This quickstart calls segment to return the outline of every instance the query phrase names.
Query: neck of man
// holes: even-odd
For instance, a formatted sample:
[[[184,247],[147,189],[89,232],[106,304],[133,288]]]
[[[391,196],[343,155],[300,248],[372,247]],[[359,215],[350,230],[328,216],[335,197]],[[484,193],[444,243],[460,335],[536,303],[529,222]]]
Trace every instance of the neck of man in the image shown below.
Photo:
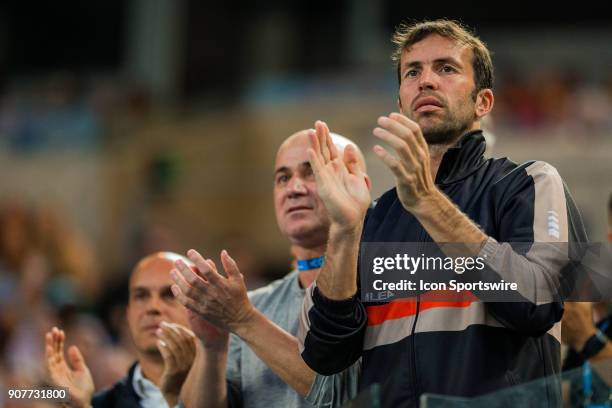
[[[430,157],[430,168],[432,176],[434,183],[442,160],[444,155],[448,149],[456,145],[459,140],[466,134],[471,131],[480,129],[480,125],[479,122],[474,122],[470,128],[460,133],[453,138],[450,142],[443,144],[428,144]]]
[[[143,377],[144,377],[150,381],[158,387],[159,387],[161,378],[164,368],[163,358],[161,356],[153,355],[153,353],[142,353],[138,352],[138,361],[140,365]]]
[[[326,247],[324,243],[323,245],[316,247],[312,248],[308,248],[302,247],[298,245],[292,245],[291,251],[297,260],[306,260],[310,259],[317,258],[324,255]],[[316,268],[305,271],[299,273],[298,277],[300,284],[303,288],[308,288],[314,281],[317,277],[320,271],[320,268]]]

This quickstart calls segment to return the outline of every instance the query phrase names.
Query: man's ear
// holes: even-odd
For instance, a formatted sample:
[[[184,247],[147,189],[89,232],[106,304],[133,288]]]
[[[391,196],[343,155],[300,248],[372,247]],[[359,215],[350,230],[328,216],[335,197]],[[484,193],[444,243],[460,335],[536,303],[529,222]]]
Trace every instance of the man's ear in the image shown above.
[[[476,99],[476,108],[475,112],[478,120],[489,114],[492,109],[494,105],[494,97],[493,93],[491,89],[483,89],[478,92]]]

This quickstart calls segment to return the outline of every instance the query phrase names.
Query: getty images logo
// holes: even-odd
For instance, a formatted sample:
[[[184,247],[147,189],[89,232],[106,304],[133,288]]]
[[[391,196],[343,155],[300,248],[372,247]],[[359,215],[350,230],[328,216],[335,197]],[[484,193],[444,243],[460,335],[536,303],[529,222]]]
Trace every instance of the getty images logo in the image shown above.
[[[549,210],[548,213],[548,235],[557,239],[561,238],[560,237],[560,233],[559,220],[557,212],[553,210]]]

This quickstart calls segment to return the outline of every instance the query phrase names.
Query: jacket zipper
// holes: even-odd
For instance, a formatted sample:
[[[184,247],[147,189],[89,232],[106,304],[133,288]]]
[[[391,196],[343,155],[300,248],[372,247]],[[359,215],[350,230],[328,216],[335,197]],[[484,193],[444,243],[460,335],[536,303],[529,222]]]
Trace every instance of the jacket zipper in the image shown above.
[[[412,371],[413,377],[412,381],[415,394],[415,400],[418,406],[419,391],[419,387],[417,378],[416,353],[416,340],[415,342],[416,327],[420,311],[420,295],[421,294],[417,293],[416,306],[415,316],[411,332],[412,358]],[[423,243],[426,235],[426,231],[421,227],[419,242]]]
[[[414,392],[414,400],[418,406],[419,394],[418,389],[416,360],[415,339],[415,334],[416,326],[418,319],[420,307],[420,294],[417,293],[416,308],[415,317],[412,328],[411,333],[412,357],[412,372],[413,378],[412,380]]]

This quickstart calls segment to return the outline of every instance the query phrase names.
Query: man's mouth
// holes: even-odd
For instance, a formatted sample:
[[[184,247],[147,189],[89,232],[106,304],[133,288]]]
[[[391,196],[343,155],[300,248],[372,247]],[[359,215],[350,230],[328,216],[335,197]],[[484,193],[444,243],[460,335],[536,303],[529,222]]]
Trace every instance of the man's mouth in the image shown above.
[[[143,329],[145,331],[156,331],[160,326],[160,324],[158,323],[156,324],[149,324],[144,326]]]
[[[430,112],[442,109],[443,106],[442,103],[433,97],[424,97],[417,100],[414,104],[414,111],[421,113],[426,112]]]
[[[287,215],[288,214],[300,211],[312,210],[312,208],[307,206],[292,206],[294,207],[290,207],[287,211]]]

